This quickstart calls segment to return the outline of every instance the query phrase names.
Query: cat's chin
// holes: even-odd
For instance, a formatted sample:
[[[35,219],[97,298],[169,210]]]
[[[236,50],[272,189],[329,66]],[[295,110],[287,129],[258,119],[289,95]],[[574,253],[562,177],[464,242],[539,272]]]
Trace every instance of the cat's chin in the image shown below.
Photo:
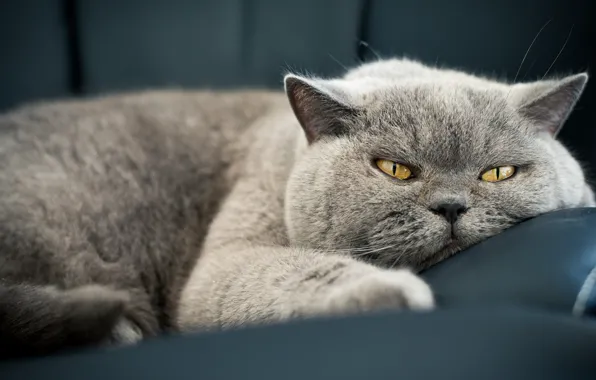
[[[416,270],[421,271],[427,269],[432,266],[452,256],[460,251],[464,249],[460,243],[457,239],[449,238],[441,248],[434,253],[429,255],[423,259],[420,263],[416,265]]]
[[[448,223],[441,223],[434,226],[434,238],[423,246],[423,250],[419,251],[419,255],[410,255],[414,262],[408,264],[412,266],[419,271],[426,269],[452,256],[458,252],[466,248],[465,243],[465,237],[461,235],[461,230]]]

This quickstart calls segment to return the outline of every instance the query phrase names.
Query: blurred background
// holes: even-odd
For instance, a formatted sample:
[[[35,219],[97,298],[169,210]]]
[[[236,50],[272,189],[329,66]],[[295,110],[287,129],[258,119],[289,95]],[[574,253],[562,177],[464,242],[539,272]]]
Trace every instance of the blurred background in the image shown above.
[[[596,66],[596,5],[584,0],[227,0],[0,0],[0,111],[31,101],[163,87],[210,88],[264,87],[280,89],[282,73],[289,68],[325,76],[340,74],[348,67],[381,56],[408,56],[428,63],[448,66],[519,81],[535,80],[547,75],[584,71]],[[561,136],[581,160],[590,163],[596,175],[596,151],[592,147],[596,141],[596,82],[593,78]]]

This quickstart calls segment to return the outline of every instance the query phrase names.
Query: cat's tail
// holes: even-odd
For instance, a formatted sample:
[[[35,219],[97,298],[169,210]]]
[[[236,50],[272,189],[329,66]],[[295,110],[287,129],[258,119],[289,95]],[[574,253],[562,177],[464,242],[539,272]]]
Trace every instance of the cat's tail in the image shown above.
[[[128,300],[126,293],[95,285],[85,286],[68,290],[62,290],[48,286],[14,285],[0,283],[0,358],[47,354],[67,348],[79,347],[101,343],[107,340],[119,321],[122,319]]]

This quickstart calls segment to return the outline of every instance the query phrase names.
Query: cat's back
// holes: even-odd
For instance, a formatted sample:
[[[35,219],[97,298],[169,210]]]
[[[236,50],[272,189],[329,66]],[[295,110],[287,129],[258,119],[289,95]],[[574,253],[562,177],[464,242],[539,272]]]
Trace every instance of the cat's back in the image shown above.
[[[218,166],[242,153],[242,136],[254,121],[283,104],[283,95],[273,92],[261,91],[211,92],[172,91],[148,91],[148,92],[114,95],[81,100],[67,100],[27,105],[4,114],[0,116],[0,161],[3,167],[0,176],[30,176],[33,172],[46,170],[46,186],[53,177],[87,177],[90,182],[112,170],[127,172],[144,168],[167,175],[184,170],[206,170],[210,166]]]
[[[112,144],[118,144],[113,138],[128,136],[140,144],[164,145],[170,139],[185,137],[185,142],[191,144],[216,145],[224,138],[233,139],[234,134],[241,133],[255,120],[265,114],[270,110],[283,104],[284,97],[280,93],[265,91],[241,91],[219,92],[197,91],[148,91],[72,100],[67,99],[26,105],[0,115],[1,154],[5,154],[16,144],[21,152],[29,146],[39,148],[40,142],[45,148],[94,142],[97,149],[106,149]]]
[[[159,91],[99,97],[83,100],[69,100],[28,105],[0,115],[0,242],[2,253],[0,261],[29,254],[30,248],[15,246],[10,242],[43,241],[43,251],[60,252],[81,250],[80,243],[108,261],[115,260],[125,251],[140,250],[131,246],[139,242],[156,251],[171,252],[196,248],[219,204],[231,186],[227,168],[242,159],[251,125],[270,112],[285,106],[285,97],[279,93],[263,91],[212,92]]]

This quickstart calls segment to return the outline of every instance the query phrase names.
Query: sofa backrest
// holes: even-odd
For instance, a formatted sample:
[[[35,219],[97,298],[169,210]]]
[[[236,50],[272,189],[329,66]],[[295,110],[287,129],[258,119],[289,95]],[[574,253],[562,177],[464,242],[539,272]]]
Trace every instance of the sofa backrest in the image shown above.
[[[407,55],[424,61],[517,80],[533,80],[549,74],[585,70],[596,63],[596,29],[593,18],[595,6],[584,0],[503,0],[497,1],[451,0],[176,0],[162,1],[156,0],[2,0],[0,8],[0,110],[33,100],[162,87],[230,88],[235,87],[281,87],[281,74],[288,68],[331,76],[374,55],[373,50],[382,55]],[[562,140],[572,147],[581,160],[591,162],[596,171],[596,152],[590,148],[596,138],[596,111],[590,107],[596,100],[596,84],[590,84],[561,135]],[[528,48],[541,28],[542,31],[527,54]],[[369,48],[359,42],[367,41]]]

